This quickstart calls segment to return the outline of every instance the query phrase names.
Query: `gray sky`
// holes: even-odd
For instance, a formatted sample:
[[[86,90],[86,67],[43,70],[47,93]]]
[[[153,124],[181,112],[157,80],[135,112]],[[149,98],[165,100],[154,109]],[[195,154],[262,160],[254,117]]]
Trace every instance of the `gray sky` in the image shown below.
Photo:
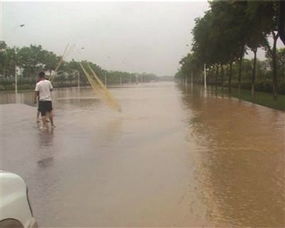
[[[2,2],[2,37],[9,46],[27,46],[31,44],[41,45],[46,49],[61,55],[67,43],[76,44],[75,50],[70,54],[68,58],[83,59],[88,59],[108,70],[118,70],[132,72],[147,72],[159,75],[174,75],[177,70],[179,60],[189,52],[192,41],[191,30],[194,26],[194,18],[203,16],[208,7],[207,1],[161,2],[138,2],[134,1],[124,2],[119,1],[111,2]],[[79,54],[80,47],[86,48]],[[21,24],[26,24],[23,28],[17,26]]]

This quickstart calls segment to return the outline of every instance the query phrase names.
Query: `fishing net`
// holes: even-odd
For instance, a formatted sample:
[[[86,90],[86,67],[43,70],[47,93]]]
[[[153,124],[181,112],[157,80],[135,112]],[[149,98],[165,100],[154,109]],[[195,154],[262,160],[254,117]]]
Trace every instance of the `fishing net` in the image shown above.
[[[89,73],[86,69],[80,61],[80,66],[90,84],[95,94],[103,100],[108,106],[114,110],[121,112],[121,108],[119,103],[118,102],[111,93],[105,86],[99,78],[95,72],[89,64],[87,62],[87,66],[89,71]],[[93,78],[92,76],[93,74]]]

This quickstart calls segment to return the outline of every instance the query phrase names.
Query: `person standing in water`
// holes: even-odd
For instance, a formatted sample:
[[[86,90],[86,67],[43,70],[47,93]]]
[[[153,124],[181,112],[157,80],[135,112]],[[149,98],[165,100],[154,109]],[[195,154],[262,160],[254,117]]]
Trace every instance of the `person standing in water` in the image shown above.
[[[49,119],[52,127],[55,127],[53,120],[53,112],[51,91],[53,90],[53,87],[50,81],[45,78],[45,73],[40,71],[39,76],[39,80],[36,85],[35,89],[34,102],[36,104],[38,99],[39,105],[38,103],[38,108],[41,114],[42,120],[43,128],[47,128],[48,127],[47,123],[47,119]]]

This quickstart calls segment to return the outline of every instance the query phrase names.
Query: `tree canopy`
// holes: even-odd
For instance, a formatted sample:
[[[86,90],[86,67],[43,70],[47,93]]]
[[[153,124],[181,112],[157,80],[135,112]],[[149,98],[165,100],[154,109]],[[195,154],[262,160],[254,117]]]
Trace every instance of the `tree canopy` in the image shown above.
[[[278,21],[281,16],[281,2],[277,1],[252,1],[248,0],[242,1],[237,0],[227,1],[221,1],[215,0],[209,2],[210,6],[209,10],[205,12],[204,16],[195,20],[195,25],[192,31],[193,36],[193,40],[191,52],[180,61],[181,66],[180,70],[185,77],[190,77],[193,73],[203,69],[205,63],[210,70],[213,67],[221,67],[222,71],[224,66],[231,65],[239,60],[239,71],[238,82],[240,86],[242,70],[243,56],[250,49],[254,54],[252,78],[253,87],[255,81],[256,55],[257,49],[262,47],[266,49],[271,62],[274,96],[277,96],[277,92],[278,82],[277,77],[276,42],[279,36],[278,32]],[[270,47],[270,40],[273,36],[273,45]]]
[[[0,41],[0,79],[13,79],[15,75],[16,66],[22,70],[20,77],[24,79],[30,79],[33,83],[39,71],[45,71],[48,76],[53,74],[55,70],[61,58],[61,57],[50,51],[43,49],[41,45],[32,45],[20,48],[16,47],[9,47],[4,41]],[[136,82],[138,78],[141,81],[148,81],[157,79],[157,76],[153,74],[143,73],[133,73],[118,71],[109,71],[102,68],[98,65],[90,61],[85,61],[88,62],[102,81],[108,80],[108,84],[117,83],[132,82]],[[64,61],[60,67],[54,80],[63,81],[70,81],[74,80],[81,75],[80,80],[86,82],[84,75],[78,61],[73,59],[70,61]]]

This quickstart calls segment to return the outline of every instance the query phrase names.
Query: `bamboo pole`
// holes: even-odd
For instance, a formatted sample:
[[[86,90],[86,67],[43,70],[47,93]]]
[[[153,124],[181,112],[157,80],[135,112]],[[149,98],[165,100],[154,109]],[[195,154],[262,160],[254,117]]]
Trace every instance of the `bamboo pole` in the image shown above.
[[[55,73],[55,74],[51,76],[50,81],[52,82],[54,79],[55,75],[57,72],[59,68],[63,62],[64,58],[66,55],[68,51],[69,45],[68,43],[64,50],[63,54],[60,59],[54,71]]]

